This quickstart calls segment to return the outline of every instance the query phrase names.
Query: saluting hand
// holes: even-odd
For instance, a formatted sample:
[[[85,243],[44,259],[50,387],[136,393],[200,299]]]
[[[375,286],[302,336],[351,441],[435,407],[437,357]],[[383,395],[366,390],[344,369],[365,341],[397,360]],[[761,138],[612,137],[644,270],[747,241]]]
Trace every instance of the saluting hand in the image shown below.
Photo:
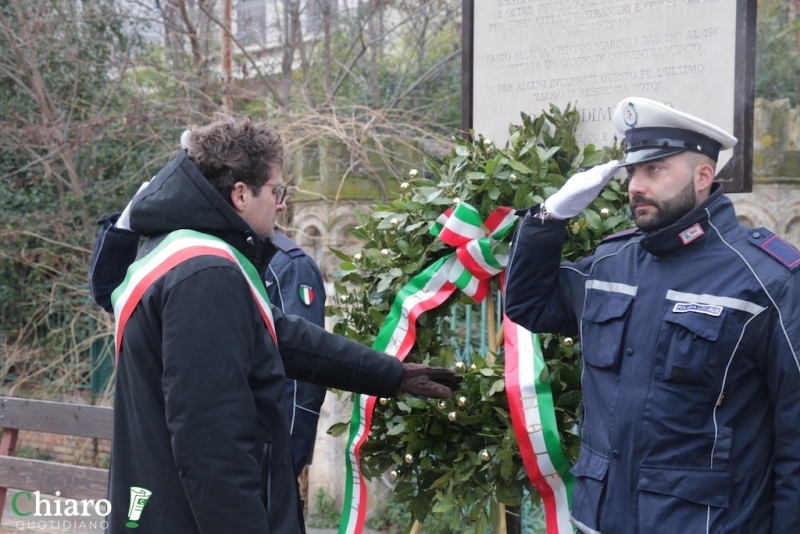
[[[557,219],[568,219],[582,212],[597,196],[618,168],[618,160],[613,160],[605,164],[596,166],[572,176],[558,192],[545,200],[545,208],[548,214]]]

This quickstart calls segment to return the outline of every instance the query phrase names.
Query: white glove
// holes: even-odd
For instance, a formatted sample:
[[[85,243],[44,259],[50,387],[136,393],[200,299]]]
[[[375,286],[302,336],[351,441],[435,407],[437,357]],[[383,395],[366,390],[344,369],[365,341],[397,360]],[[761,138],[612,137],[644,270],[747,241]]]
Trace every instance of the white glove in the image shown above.
[[[130,217],[131,205],[136,196],[148,186],[150,182],[145,180],[139,188],[137,192],[131,200],[127,205],[115,223],[114,227],[130,231]]]
[[[561,189],[544,202],[547,214],[557,219],[568,219],[582,212],[597,196],[618,168],[618,161],[614,160],[605,164],[596,166],[572,176]]]
[[[180,142],[181,148],[188,150],[190,145],[190,141],[189,140],[191,132],[188,128],[182,134],[180,138]]]

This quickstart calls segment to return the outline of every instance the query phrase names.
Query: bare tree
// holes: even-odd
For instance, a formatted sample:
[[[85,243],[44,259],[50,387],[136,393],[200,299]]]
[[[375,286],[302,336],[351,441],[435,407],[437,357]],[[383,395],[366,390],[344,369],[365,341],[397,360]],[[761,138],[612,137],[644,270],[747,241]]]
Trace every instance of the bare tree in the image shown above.
[[[384,175],[401,173],[403,164],[389,140],[410,139],[446,144],[445,130],[429,112],[421,93],[446,84],[433,84],[457,55],[457,43],[445,54],[428,43],[452,29],[460,0],[377,1],[373,0],[267,0],[264,41],[260,48],[239,38],[235,19],[225,24],[222,0],[159,0],[155,8],[149,0],[126,0],[144,11],[134,16],[121,11],[120,0],[5,0],[0,7],[0,128],[0,328],[4,329],[0,351],[15,355],[14,372],[22,372],[25,354],[34,354],[41,363],[31,367],[26,389],[44,377],[56,384],[79,383],[92,373],[85,364],[91,342],[110,333],[110,322],[88,301],[86,274],[96,218],[121,209],[134,190],[175,154],[180,134],[187,125],[211,121],[219,110],[274,119],[291,152],[324,145],[344,147],[339,191],[353,175],[372,177],[384,200],[389,196]],[[224,83],[222,36],[230,39],[232,63],[228,84]],[[164,37],[147,41],[139,38],[140,25],[153,21]],[[337,203],[338,192],[325,199]]]

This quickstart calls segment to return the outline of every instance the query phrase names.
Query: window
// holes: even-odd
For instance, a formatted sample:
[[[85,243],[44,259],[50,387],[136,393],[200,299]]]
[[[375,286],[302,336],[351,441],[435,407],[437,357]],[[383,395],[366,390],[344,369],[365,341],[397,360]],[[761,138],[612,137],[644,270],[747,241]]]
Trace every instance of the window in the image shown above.
[[[263,44],[266,26],[266,8],[265,4],[266,0],[242,0],[237,3],[236,10],[236,19],[237,25],[236,38],[243,46],[247,46],[255,44]]]

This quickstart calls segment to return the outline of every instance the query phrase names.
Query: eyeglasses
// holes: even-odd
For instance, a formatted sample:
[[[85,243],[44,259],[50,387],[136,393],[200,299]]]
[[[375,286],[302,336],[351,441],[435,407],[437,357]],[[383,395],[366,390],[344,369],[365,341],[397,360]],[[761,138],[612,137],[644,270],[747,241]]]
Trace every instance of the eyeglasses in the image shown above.
[[[276,186],[269,186],[271,188],[277,204],[281,204],[285,199],[288,188],[288,186],[284,184]]]

